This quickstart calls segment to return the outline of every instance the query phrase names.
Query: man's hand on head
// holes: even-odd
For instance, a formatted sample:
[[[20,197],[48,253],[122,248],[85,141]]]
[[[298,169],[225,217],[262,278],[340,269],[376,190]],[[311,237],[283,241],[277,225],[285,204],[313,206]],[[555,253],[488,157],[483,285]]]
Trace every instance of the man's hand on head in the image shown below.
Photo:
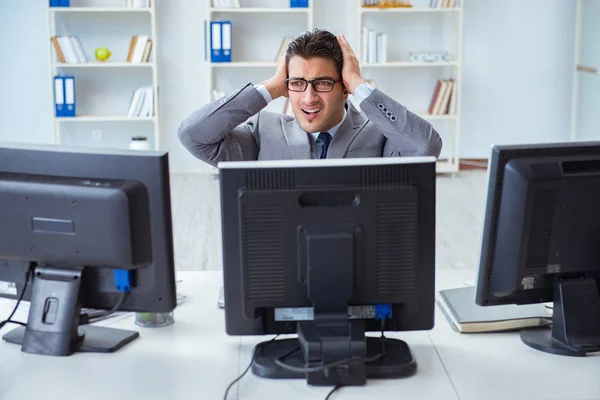
[[[273,100],[280,97],[288,97],[288,92],[287,85],[285,81],[288,77],[285,53],[279,59],[276,71],[273,76],[262,83],[269,92]]]
[[[344,35],[338,35],[337,39],[342,51],[343,57],[342,80],[344,85],[349,93],[353,94],[357,86],[365,82],[360,73],[360,69],[359,62],[347,40]]]

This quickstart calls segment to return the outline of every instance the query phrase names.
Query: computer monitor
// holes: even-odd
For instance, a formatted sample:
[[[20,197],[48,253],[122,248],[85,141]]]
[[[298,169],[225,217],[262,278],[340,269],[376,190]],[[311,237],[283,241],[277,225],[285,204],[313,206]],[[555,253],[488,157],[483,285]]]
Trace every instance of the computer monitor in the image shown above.
[[[524,343],[538,350],[561,355],[582,356],[589,352],[600,350],[600,205],[600,142],[527,145],[494,146],[489,164],[489,183],[476,295],[476,303],[483,306],[553,302],[553,323],[551,328],[527,329],[520,332]]]
[[[436,178],[434,157],[418,158],[390,158],[225,162],[219,164],[221,199],[226,331],[230,335],[299,334],[294,338],[260,344],[255,349],[252,369],[255,375],[270,378],[305,378],[310,385],[363,385],[367,378],[396,378],[415,372],[416,364],[406,343],[400,340],[365,337],[365,331],[403,331],[432,329],[434,322],[435,209]]]
[[[108,150],[80,150],[56,146],[5,145],[0,148],[0,281],[7,282],[19,292],[11,295],[32,301],[27,324],[4,335],[4,340],[21,344],[24,352],[52,355],[69,355],[76,351],[114,351],[137,337],[137,332],[81,324],[85,322],[80,313],[82,306],[109,310],[117,306],[122,310],[141,312],[164,313],[172,311],[176,305],[170,200],[168,154],[160,152],[143,152]]]

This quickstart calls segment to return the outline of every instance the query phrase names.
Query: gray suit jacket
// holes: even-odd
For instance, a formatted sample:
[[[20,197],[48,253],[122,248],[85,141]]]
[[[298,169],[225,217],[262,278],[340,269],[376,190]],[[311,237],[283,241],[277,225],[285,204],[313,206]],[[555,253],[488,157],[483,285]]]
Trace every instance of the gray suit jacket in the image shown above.
[[[288,159],[311,159],[311,148],[308,136],[300,127],[293,117],[261,110],[268,104],[254,85],[249,84],[243,88],[221,99],[206,105],[193,113],[182,122],[178,130],[179,138],[188,151],[196,157],[214,166],[221,161],[277,160]],[[442,145],[441,139],[430,123],[410,112],[403,106],[380,91],[376,89],[360,104],[364,114],[358,111],[347,101],[348,115],[330,143],[326,158],[354,158],[400,156],[439,156]]]

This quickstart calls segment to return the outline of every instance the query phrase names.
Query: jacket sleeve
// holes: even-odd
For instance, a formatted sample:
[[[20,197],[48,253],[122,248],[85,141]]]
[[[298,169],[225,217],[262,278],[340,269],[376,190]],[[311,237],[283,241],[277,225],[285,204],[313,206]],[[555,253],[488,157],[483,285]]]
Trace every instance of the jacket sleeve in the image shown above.
[[[442,141],[439,135],[429,122],[409,111],[403,106],[377,89],[374,89],[369,96],[360,103],[361,108],[369,119],[380,129],[386,138],[383,154],[385,156],[432,156],[439,157],[442,146]]]
[[[259,111],[266,107],[267,102],[257,89],[253,85],[249,84],[243,88],[234,92],[223,98],[208,104],[195,111],[181,123],[178,129],[178,136],[182,144],[192,155],[209,164],[216,167],[219,161],[246,161],[258,159],[259,147],[258,129],[259,121]]]

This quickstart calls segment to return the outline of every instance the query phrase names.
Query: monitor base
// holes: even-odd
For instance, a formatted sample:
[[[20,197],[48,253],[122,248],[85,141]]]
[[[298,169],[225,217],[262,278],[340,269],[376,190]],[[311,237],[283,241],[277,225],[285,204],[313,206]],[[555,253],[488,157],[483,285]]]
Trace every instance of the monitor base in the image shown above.
[[[252,364],[252,372],[258,376],[271,379],[306,379],[306,374],[287,370],[274,363],[276,359],[298,348],[299,350],[284,359],[289,365],[301,368],[305,366],[304,356],[300,350],[300,344],[298,339],[284,339],[259,344],[254,351],[260,351]],[[417,365],[407,344],[401,340],[385,338],[386,355],[377,361],[366,363],[366,373],[368,379],[395,379],[409,376],[415,373]],[[376,337],[366,337],[367,357],[376,356],[381,350],[380,339]],[[332,385],[336,383],[328,383]]]
[[[83,336],[76,347],[75,351],[82,352],[91,352],[104,353],[115,352],[127,344],[139,337],[139,332],[112,328],[87,325],[78,328],[78,334]],[[24,352],[48,355],[69,355],[67,354],[54,354],[55,348],[52,346],[48,347],[47,338],[48,333],[44,333],[44,339],[38,343],[38,346],[31,344],[29,350],[22,349]],[[26,327],[20,326],[3,335],[3,339],[10,343],[22,345],[23,344]]]
[[[583,348],[570,345],[561,342],[553,338],[553,333],[551,328],[543,328],[525,329],[520,332],[521,339],[524,343],[533,348],[541,351],[553,354],[567,356],[584,357],[587,353],[600,351],[600,346],[592,346],[588,348]]]
[[[556,281],[554,289],[553,321],[552,328],[525,330],[521,331],[521,338],[524,343],[531,347],[544,352],[560,355],[582,357],[588,353],[600,351],[600,298],[597,283],[592,277],[584,279],[567,279]]]

